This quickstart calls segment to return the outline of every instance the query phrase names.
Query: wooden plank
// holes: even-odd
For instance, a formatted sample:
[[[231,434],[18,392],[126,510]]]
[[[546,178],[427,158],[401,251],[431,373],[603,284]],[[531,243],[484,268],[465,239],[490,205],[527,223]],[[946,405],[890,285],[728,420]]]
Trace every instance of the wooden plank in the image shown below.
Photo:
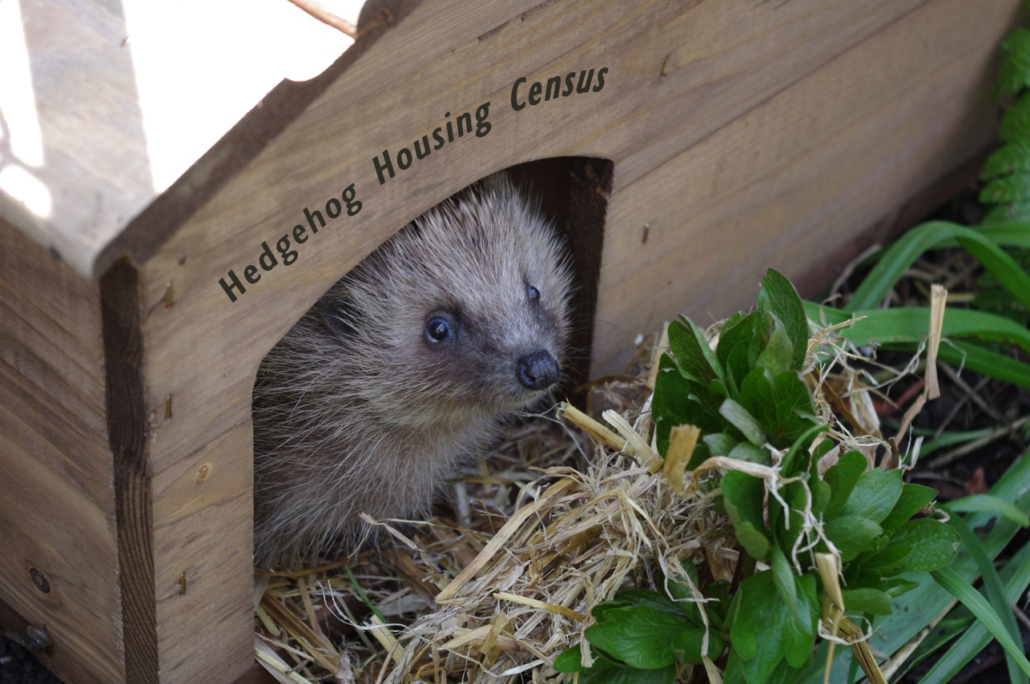
[[[121,604],[118,589],[119,570],[116,540],[113,473],[104,417],[104,370],[98,285],[86,282],[2,220],[0,225],[0,348],[0,547],[0,599],[30,623],[45,624],[54,644],[42,660],[68,682],[124,682]]]
[[[157,630],[154,585],[153,523],[151,486],[147,457],[148,429],[142,377],[143,342],[139,324],[140,312],[137,274],[129,264],[120,261],[101,278],[101,301],[106,369],[109,444],[113,455],[118,538],[119,576],[125,644],[125,671],[127,681],[154,684],[158,682]]]
[[[249,667],[254,658],[253,609],[253,507],[252,428],[248,419],[172,468],[166,469],[154,478],[154,543],[157,622],[160,627],[160,682],[231,682]]]
[[[884,216],[889,218],[901,203],[976,153],[993,138],[992,68],[1000,39],[1012,26],[1011,6],[972,6],[959,0],[944,0],[930,3],[643,178],[626,184],[617,173],[611,202],[595,334],[595,372],[620,369],[635,334],[656,329],[662,321],[682,311],[705,323],[753,304],[764,269],[773,267],[798,280]],[[641,242],[646,225],[649,239]]]

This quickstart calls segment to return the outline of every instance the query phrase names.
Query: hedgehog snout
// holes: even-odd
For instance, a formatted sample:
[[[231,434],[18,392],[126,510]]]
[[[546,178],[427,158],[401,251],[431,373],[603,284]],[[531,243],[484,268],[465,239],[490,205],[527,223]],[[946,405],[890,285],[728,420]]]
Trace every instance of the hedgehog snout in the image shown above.
[[[557,361],[545,349],[538,349],[525,354],[519,358],[516,364],[516,378],[521,385],[530,390],[543,390],[554,384],[558,379],[560,372],[560,367]]]

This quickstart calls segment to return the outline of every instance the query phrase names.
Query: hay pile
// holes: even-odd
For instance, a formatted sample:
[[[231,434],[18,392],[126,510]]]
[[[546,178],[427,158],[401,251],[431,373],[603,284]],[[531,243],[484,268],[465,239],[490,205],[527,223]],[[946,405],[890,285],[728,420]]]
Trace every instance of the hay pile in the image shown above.
[[[370,521],[379,527],[378,548],[329,564],[282,573],[256,572],[257,657],[280,682],[364,682],[373,683],[546,680],[557,676],[550,665],[560,652],[583,638],[593,606],[631,586],[657,589],[661,576],[685,576],[682,565],[695,564],[703,582],[732,578],[738,556],[730,522],[714,513],[709,497],[691,481],[684,487],[683,463],[664,462],[654,450],[649,405],[659,355],[667,344],[666,336],[643,342],[631,375],[607,380],[591,395],[614,407],[602,413],[607,426],[570,407],[559,407],[558,422],[541,417],[510,427],[490,458],[455,484],[453,514],[424,521]],[[878,453],[898,459],[897,447],[883,440],[870,399],[869,375],[849,368],[849,353],[830,327],[812,336],[807,375],[816,392],[820,416],[841,446],[829,453],[825,468],[843,451],[858,447],[873,463]],[[837,373],[819,375],[813,354],[817,349],[837,357]],[[833,417],[842,412],[857,429],[850,432]],[[711,339],[718,335],[719,323],[707,331]]]

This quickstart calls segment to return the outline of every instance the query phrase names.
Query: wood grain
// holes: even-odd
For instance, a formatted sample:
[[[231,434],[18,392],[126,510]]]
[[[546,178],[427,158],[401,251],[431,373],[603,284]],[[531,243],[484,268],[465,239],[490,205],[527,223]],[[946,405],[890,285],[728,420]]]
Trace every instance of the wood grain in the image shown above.
[[[121,604],[118,589],[119,566],[116,536],[113,465],[106,437],[103,357],[98,284],[85,282],[59,261],[53,259],[10,225],[0,220],[0,379],[0,529],[0,599],[30,623],[45,624],[54,644],[42,661],[69,682],[99,683],[124,681]],[[33,569],[40,584],[49,591],[42,592],[33,581]]]
[[[595,334],[595,372],[621,369],[636,333],[649,331],[680,311],[706,323],[753,304],[764,269],[774,267],[796,281],[883,218],[890,222],[901,203],[979,152],[992,139],[996,117],[990,89],[997,45],[1011,26],[1010,7],[990,14],[957,0],[930,3],[648,175],[632,183],[623,182],[618,172],[611,202]],[[646,244],[640,241],[645,224],[650,234]]]
[[[136,271],[124,261],[110,269],[101,280],[101,300],[106,366],[109,441],[114,460],[115,489],[118,529],[119,583],[122,601],[122,614],[125,643],[125,665],[127,681],[149,684],[158,682],[157,629],[154,584],[153,523],[151,485],[148,472],[146,407],[142,379],[143,341],[140,329],[140,306]]]

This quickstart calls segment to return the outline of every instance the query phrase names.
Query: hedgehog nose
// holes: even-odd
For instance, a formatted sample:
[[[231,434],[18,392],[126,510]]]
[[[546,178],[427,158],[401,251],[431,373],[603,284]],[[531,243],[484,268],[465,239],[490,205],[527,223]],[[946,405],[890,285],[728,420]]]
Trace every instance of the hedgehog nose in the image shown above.
[[[537,350],[524,355],[518,360],[516,373],[519,383],[530,390],[541,390],[551,386],[558,380],[560,370],[558,362],[545,350]]]

